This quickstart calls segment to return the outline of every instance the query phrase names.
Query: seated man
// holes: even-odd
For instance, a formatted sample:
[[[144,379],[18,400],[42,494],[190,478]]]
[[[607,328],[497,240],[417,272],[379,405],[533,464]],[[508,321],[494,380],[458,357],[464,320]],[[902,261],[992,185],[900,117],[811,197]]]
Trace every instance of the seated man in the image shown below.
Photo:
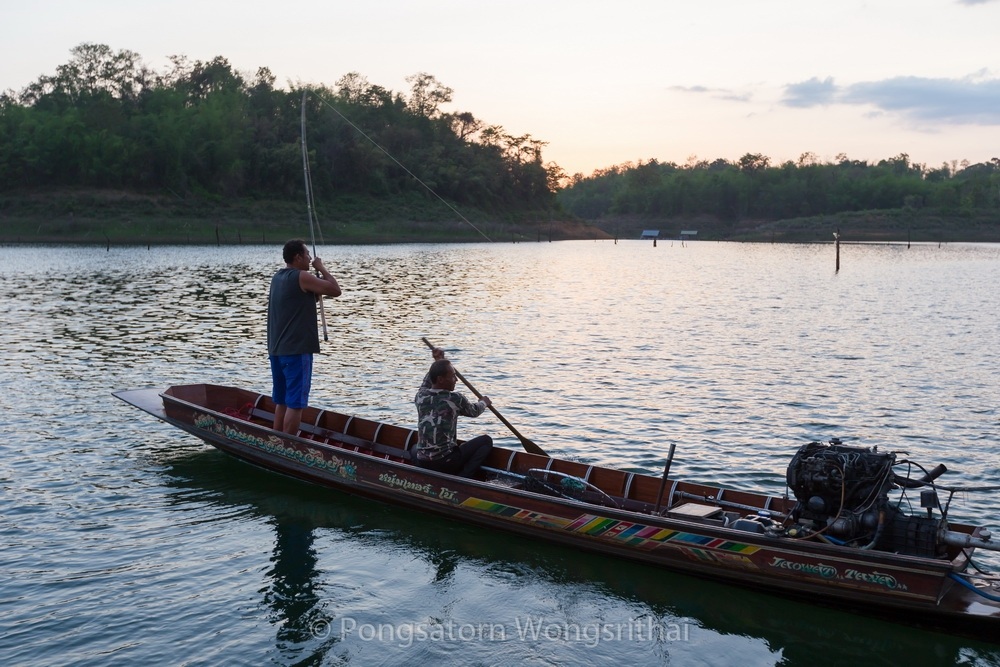
[[[457,416],[478,417],[492,404],[486,395],[479,402],[473,403],[463,395],[454,391],[457,379],[456,371],[449,360],[441,357],[431,365],[424,384],[416,391],[415,402],[418,413],[418,429],[419,441],[414,452],[413,460],[419,466],[440,472],[458,474],[463,477],[472,477],[488,456],[493,446],[491,436],[483,435],[464,442],[460,447],[457,443]]]

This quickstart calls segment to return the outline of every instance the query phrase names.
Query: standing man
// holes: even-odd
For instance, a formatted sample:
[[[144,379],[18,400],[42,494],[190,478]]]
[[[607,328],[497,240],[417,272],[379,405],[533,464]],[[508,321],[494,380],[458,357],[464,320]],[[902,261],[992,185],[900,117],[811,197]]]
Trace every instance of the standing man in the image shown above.
[[[317,325],[317,299],[324,295],[338,298],[342,293],[337,281],[328,271],[319,257],[312,259],[304,241],[294,238],[283,246],[283,258],[286,265],[272,277],[269,293],[267,324],[267,345],[273,384],[272,399],[276,405],[273,429],[295,434],[298,430],[303,408],[307,406],[311,382],[313,354],[320,352]],[[316,276],[309,271],[310,263],[321,276]]]
[[[460,447],[457,442],[457,428],[458,416],[476,417],[482,414],[492,403],[486,396],[474,404],[463,395],[454,391],[457,379],[457,373],[449,360],[444,358],[443,352],[436,349],[432,352],[436,360],[431,366],[424,382],[415,395],[415,403],[418,413],[418,429],[419,441],[414,453],[414,462],[421,467],[471,478],[488,456],[493,446],[491,436],[481,435],[465,442]]]

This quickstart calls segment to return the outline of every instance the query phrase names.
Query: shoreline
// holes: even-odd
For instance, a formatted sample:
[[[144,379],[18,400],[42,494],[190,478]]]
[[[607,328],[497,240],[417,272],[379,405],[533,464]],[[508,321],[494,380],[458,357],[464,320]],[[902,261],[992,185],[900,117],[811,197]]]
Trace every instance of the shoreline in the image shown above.
[[[479,210],[448,210],[425,198],[400,197],[391,198],[349,197],[316,205],[321,214],[315,239],[323,245],[365,245],[399,243],[543,242],[547,241],[640,239],[644,230],[658,230],[658,242],[680,241],[682,230],[697,232],[684,240],[791,243],[834,243],[833,232],[840,232],[840,243],[1000,243],[1000,213],[991,210],[977,211],[961,216],[944,217],[935,211],[902,209],[851,212],[803,219],[726,221],[705,216],[681,219],[645,219],[629,216],[584,221],[555,210],[490,213]],[[0,194],[0,244],[166,245],[230,245],[282,243],[290,238],[311,238],[305,204],[282,200],[232,200],[114,191],[81,189]]]
[[[306,204],[295,201],[273,200],[233,200],[83,189],[0,194],[0,243],[127,245],[226,245],[283,243],[290,238],[312,238]],[[508,242],[613,238],[598,227],[552,210],[491,213],[469,209],[460,212],[446,209],[424,198],[400,197],[384,199],[365,197],[346,197],[333,202],[317,202],[320,217],[316,227],[316,240],[326,245],[438,242],[464,243],[485,241]]]

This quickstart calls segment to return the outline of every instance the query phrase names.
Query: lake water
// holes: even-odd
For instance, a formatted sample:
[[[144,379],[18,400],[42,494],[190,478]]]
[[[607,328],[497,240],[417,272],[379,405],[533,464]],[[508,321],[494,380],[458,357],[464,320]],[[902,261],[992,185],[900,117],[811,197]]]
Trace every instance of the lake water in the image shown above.
[[[773,597],[430,517],[278,477],[249,467],[111,397],[112,390],[193,382],[233,384],[268,392],[264,315],[268,278],[280,265],[280,247],[0,247],[0,438],[0,534],[0,660],[4,665],[261,664],[336,665],[683,665],[1000,664],[1000,647]],[[431,359],[420,336],[446,348],[461,372],[525,435],[554,455],[659,475],[670,443],[678,446],[672,472],[688,479],[782,492],[788,459],[805,442],[839,437],[847,443],[903,451],[927,468],[944,462],[951,485],[994,485],[1000,475],[1000,325],[1000,245],[843,246],[837,273],[833,246],[619,241],[319,248],[345,293],[327,304],[330,338],[316,362],[312,403],[403,424],[413,422],[412,396]],[[1000,496],[970,493],[955,498],[951,516],[1000,529]],[[490,434],[507,446],[519,444],[489,413],[461,424],[460,435]],[[984,554],[982,563],[1000,570],[999,560]]]

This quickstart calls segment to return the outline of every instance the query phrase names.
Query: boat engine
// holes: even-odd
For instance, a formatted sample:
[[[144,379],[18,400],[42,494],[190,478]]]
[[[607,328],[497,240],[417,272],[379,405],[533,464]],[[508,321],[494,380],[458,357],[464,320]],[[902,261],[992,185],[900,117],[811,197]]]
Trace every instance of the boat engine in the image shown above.
[[[838,439],[828,444],[813,442],[802,446],[792,459],[787,470],[787,482],[798,502],[792,512],[793,518],[826,528],[827,533],[841,540],[850,541],[869,536],[870,542],[879,524],[879,513],[886,510],[888,503],[888,492],[893,482],[892,467],[895,463],[895,454],[878,452],[876,448],[862,448],[841,445]]]
[[[798,503],[793,511],[794,518],[822,522],[836,535],[853,538],[872,530],[878,523],[878,512],[884,508],[893,480],[892,467],[896,462],[896,455],[891,452],[878,452],[878,448],[850,447],[840,444],[840,440],[833,440],[828,444],[813,442],[802,446],[788,465],[788,485],[792,490]]]
[[[798,500],[791,513],[791,518],[801,526],[847,544],[862,547],[928,557],[941,556],[944,548],[938,537],[948,526],[943,518],[932,518],[929,511],[937,505],[936,496],[926,505],[928,516],[906,515],[888,500],[888,493],[895,485],[922,486],[944,471],[944,467],[914,484],[907,485],[892,472],[897,456],[892,452],[878,452],[877,447],[869,448],[845,446],[836,438],[827,443],[813,442],[802,446],[792,459],[787,469],[787,483]]]

